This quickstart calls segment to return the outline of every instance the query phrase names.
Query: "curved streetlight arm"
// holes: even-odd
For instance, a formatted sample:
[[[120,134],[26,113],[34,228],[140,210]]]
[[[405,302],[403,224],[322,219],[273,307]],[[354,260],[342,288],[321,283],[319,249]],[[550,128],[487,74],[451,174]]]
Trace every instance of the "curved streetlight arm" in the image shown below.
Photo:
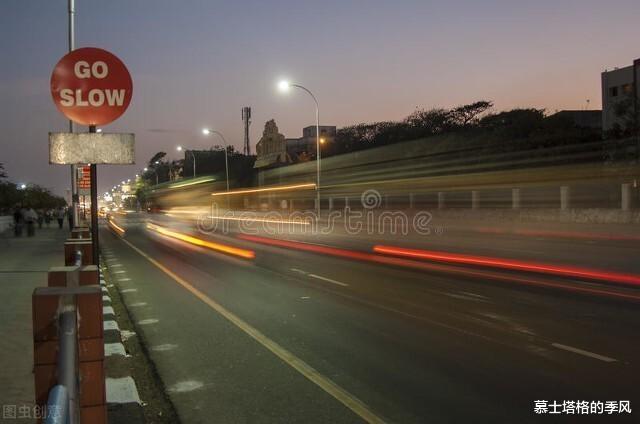
[[[316,202],[317,218],[320,219],[320,183],[321,161],[320,139],[319,120],[319,104],[316,98],[312,92],[304,86],[297,84],[290,84],[290,86],[298,88],[303,90],[309,94],[313,100],[315,104],[316,110],[316,146],[317,154],[316,163],[317,167],[316,186]]]
[[[228,145],[225,138],[222,133],[216,130],[208,129],[207,130],[209,133],[218,135],[222,140],[224,145],[225,164],[226,182],[226,190],[229,191],[229,178],[228,157]]]

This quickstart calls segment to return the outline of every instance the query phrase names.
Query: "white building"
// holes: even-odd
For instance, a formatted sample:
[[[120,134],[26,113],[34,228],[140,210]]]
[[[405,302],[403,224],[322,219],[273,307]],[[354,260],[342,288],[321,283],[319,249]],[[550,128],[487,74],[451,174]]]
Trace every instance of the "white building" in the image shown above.
[[[613,127],[617,120],[614,111],[615,104],[631,96],[637,100],[633,102],[636,116],[638,115],[637,104],[640,97],[640,88],[638,84],[640,81],[640,59],[636,59],[632,65],[610,71],[606,71],[601,74],[602,88],[602,125],[603,131],[608,131]]]

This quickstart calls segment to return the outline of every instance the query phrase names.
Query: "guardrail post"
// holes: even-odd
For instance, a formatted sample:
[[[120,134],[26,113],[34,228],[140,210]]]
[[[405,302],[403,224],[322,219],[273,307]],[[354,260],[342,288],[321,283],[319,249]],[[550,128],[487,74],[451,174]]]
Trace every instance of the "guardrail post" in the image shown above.
[[[414,205],[414,195],[415,194],[411,193],[409,195],[409,209],[413,209]]]
[[[520,209],[521,205],[521,201],[520,188],[513,188],[512,191],[512,209]]]
[[[560,189],[560,209],[563,210],[568,210],[570,207],[570,187],[568,186],[561,186]]]
[[[627,211],[630,209],[631,199],[631,185],[628,183],[623,183],[621,186],[621,208],[623,211]]]
[[[445,207],[445,193],[443,192],[439,192],[437,193],[438,203],[438,209],[444,209]]]
[[[333,209],[333,199],[334,198],[330,197],[328,199],[328,209],[331,210]]]
[[[480,195],[478,190],[472,190],[471,195],[471,206],[474,210],[479,208],[480,204]]]
[[[98,268],[96,265],[79,266],[51,267],[48,273],[48,287],[69,287],[76,286],[99,285],[99,275]],[[77,274],[73,273],[77,270]]]

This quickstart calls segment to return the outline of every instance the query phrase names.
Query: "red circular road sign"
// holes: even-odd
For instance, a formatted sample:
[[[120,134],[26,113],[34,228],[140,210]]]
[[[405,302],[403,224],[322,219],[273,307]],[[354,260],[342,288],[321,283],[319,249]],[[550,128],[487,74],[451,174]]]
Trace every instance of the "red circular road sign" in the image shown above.
[[[81,125],[105,125],[119,118],[125,111],[129,105],[132,95],[132,79],[124,63],[114,55],[107,51],[97,48],[81,48],[73,51],[64,56],[57,64],[52,73],[50,86],[53,100],[57,108],[69,119]]]

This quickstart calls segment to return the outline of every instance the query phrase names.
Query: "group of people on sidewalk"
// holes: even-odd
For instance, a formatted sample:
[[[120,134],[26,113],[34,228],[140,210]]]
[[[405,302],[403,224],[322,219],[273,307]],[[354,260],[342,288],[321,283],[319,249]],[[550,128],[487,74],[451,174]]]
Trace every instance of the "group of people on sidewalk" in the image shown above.
[[[65,215],[68,219],[69,229],[73,229],[73,212],[71,208],[60,207],[56,209],[47,209],[49,210],[40,209],[36,211],[31,207],[23,207],[17,206],[14,210],[13,216],[14,224],[14,235],[21,238],[25,225],[27,230],[27,235],[30,237],[35,235],[35,227],[37,223],[39,229],[41,229],[44,222],[48,228],[52,220],[56,220],[60,229],[64,228],[63,227]]]

